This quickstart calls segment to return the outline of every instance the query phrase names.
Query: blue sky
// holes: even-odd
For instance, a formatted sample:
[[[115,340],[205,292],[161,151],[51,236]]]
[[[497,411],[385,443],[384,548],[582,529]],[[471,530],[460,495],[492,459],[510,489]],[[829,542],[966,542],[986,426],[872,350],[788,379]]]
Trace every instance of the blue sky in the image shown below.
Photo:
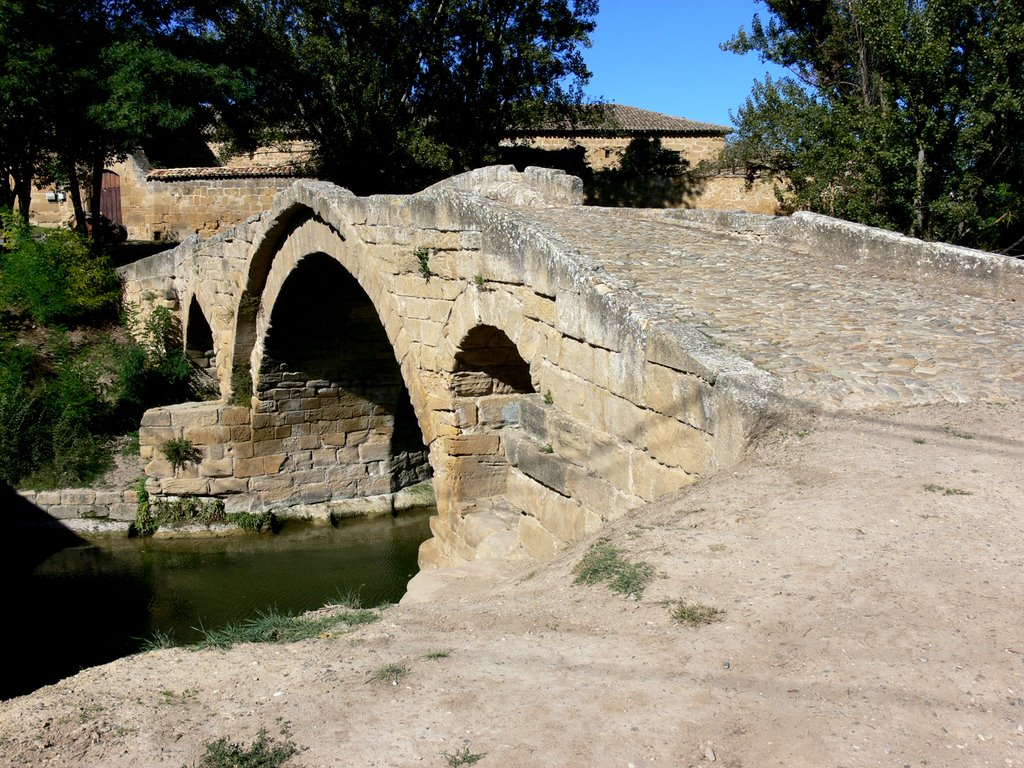
[[[739,55],[721,51],[718,46],[743,26],[749,29],[754,12],[760,12],[763,21],[767,19],[765,8],[754,0],[600,0],[600,9],[591,47],[583,52],[593,76],[586,90],[588,96],[673,115],[730,126],[729,114],[743,104],[755,79],[764,79],[765,73],[782,74],[779,68],[762,64],[756,54]]]

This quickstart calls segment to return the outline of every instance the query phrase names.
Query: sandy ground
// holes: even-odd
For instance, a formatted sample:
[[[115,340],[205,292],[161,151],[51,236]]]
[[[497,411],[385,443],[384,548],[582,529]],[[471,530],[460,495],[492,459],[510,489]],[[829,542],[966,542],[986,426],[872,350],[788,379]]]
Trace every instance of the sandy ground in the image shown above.
[[[841,766],[1024,766],[1024,405],[928,406],[896,413],[803,419],[769,434],[738,467],[618,520],[601,533],[631,557],[652,564],[658,574],[640,601],[624,599],[601,585],[575,585],[573,568],[594,541],[584,542],[554,562],[482,567],[419,577],[410,601],[384,610],[378,623],[291,645],[240,646],[226,652],[155,651],[94,668],[28,696],[0,703],[0,765],[190,766],[199,762],[206,742],[223,736],[248,743],[262,727],[277,736],[285,726],[302,751],[289,766],[447,766],[461,750],[482,756],[479,766]],[[692,629],[670,617],[675,600],[695,601],[722,609],[724,620]],[[376,682],[372,674],[386,664],[404,664],[410,671],[398,685]],[[70,643],[82,627],[67,627]]]

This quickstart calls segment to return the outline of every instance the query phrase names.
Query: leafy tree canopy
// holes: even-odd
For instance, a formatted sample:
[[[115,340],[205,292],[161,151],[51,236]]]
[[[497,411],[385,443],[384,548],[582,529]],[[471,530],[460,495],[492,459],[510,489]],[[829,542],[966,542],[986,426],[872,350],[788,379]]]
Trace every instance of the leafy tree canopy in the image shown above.
[[[209,29],[233,70],[242,74],[244,93],[221,109],[223,135],[235,149],[250,149],[278,138],[301,138],[313,141],[315,172],[361,193],[409,190],[494,159],[500,139],[510,129],[534,125],[554,111],[567,115],[582,102],[581,86],[590,77],[580,53],[594,27],[597,0],[380,0],[372,3],[361,0],[240,0],[214,16]]]
[[[753,52],[790,70],[791,76],[759,82],[733,119],[737,129],[727,148],[726,161],[776,175],[779,200],[790,209],[809,209],[922,237],[1017,254],[1024,250],[1024,223],[1019,216],[1024,202],[1024,77],[1024,5],[1003,0],[763,0],[768,12],[767,24],[756,14],[749,31],[742,29],[722,48],[739,53]]]
[[[58,181],[70,191],[81,229],[85,226],[82,180],[92,184],[92,199],[98,199],[101,171],[106,164],[127,155],[154,131],[172,131],[209,122],[213,102],[232,90],[231,72],[217,62],[208,40],[197,32],[195,6],[172,0],[0,0],[0,203],[11,208],[17,200],[21,214],[27,218],[32,179],[37,182]]]

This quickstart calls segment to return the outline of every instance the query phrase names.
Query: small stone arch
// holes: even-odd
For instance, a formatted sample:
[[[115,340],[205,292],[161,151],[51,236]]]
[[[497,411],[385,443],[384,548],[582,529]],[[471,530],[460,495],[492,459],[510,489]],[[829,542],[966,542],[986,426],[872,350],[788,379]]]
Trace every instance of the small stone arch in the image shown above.
[[[186,353],[192,362],[199,368],[206,370],[215,368],[215,341],[212,328],[196,295],[192,295],[186,317],[184,339]]]
[[[504,331],[492,325],[481,324],[471,329],[458,345],[452,377],[452,390],[455,397],[535,393],[536,389],[532,381],[530,366]]]

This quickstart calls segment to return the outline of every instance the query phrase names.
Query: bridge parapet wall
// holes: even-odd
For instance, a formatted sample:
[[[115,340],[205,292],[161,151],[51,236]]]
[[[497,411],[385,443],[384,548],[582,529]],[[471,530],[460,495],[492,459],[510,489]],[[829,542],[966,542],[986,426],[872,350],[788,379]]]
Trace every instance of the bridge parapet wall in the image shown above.
[[[786,217],[706,210],[639,211],[635,214],[641,218],[682,222],[755,237],[789,248],[796,252],[827,257],[835,263],[895,276],[908,276],[921,281],[947,286],[953,290],[992,298],[1024,300],[1024,260],[939,242],[929,242],[881,229],[804,211]]]

